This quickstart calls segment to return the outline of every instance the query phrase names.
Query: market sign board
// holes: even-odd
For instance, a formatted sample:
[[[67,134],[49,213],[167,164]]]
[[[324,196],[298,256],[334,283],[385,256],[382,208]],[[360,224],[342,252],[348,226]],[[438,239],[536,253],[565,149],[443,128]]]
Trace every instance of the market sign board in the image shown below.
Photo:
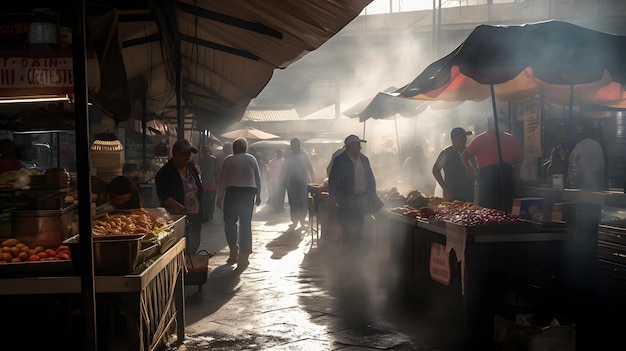
[[[518,106],[517,116],[518,120],[523,120],[524,124],[524,152],[526,157],[542,157],[541,142],[542,141],[541,134],[541,100],[538,98],[533,98],[526,101]]]
[[[429,271],[431,279],[444,285],[448,286],[450,282],[451,277],[450,270],[449,255],[446,251],[446,246],[442,244],[438,243],[431,243],[430,252],[429,267]]]
[[[5,97],[51,94],[73,94],[74,78],[72,52],[68,50],[26,50],[24,51],[0,51],[0,96]],[[97,58],[94,52],[87,52],[88,91],[93,92],[99,91],[100,85],[100,72]]]

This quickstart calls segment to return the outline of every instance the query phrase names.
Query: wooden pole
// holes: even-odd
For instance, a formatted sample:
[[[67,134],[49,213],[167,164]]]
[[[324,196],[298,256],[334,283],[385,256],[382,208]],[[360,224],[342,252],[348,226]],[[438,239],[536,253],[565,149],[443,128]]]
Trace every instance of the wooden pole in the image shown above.
[[[85,1],[74,1],[72,40],[73,69],[74,75],[75,113],[76,155],[78,181],[77,186],[78,199],[81,206],[78,206],[79,224],[80,265],[82,309],[83,322],[80,326],[82,332],[75,333],[82,338],[83,350],[97,350],[97,337],[95,291],[93,261],[91,210],[90,151],[87,75],[86,64]]]

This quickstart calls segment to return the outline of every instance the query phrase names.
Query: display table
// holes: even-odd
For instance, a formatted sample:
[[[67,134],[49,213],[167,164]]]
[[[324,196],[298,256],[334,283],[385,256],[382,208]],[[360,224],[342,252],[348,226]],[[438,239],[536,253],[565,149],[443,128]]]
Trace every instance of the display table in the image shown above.
[[[140,274],[121,276],[95,276],[94,280],[96,296],[99,343],[104,343],[106,348],[120,342],[129,349],[150,350],[170,336],[175,325],[177,341],[181,343],[184,338],[184,292],[183,288],[185,239],[184,237],[163,254]],[[34,308],[39,303],[48,302],[50,306],[39,307],[37,318],[39,322],[51,327],[58,323],[65,327],[59,328],[68,340],[64,340],[62,335],[55,334],[57,345],[72,349],[72,345],[79,337],[71,334],[71,328],[76,328],[75,322],[80,323],[80,318],[76,318],[76,306],[80,306],[81,278],[77,276],[41,277],[0,279],[0,297],[4,302],[15,301],[13,305],[22,304],[24,308]],[[67,315],[53,313],[55,305],[65,305]],[[13,325],[16,334],[33,332],[24,327]],[[9,334],[14,331],[4,330]]]
[[[388,279],[389,271],[400,272],[395,283],[387,282],[387,286],[394,286],[407,301],[422,307],[437,304],[444,311],[456,316],[467,337],[478,342],[486,342],[492,339],[494,313],[503,309],[523,307],[528,308],[549,305],[552,296],[557,296],[562,289],[560,278],[562,272],[564,244],[573,238],[573,230],[567,227],[551,228],[539,228],[526,232],[516,231],[508,232],[504,231],[482,230],[467,231],[456,225],[445,226],[407,217],[384,209],[377,216],[377,249],[385,255],[378,254],[380,266],[390,267],[383,279]],[[556,303],[551,308],[558,308]]]
[[[341,239],[341,232],[340,227],[337,221],[336,207],[326,190],[322,190],[319,185],[309,184],[308,189],[312,202],[312,206],[310,206],[309,211],[313,211],[313,216],[310,215],[309,218],[313,217],[317,219],[315,223],[310,223],[311,230],[318,236],[318,240],[323,243],[336,242]]]

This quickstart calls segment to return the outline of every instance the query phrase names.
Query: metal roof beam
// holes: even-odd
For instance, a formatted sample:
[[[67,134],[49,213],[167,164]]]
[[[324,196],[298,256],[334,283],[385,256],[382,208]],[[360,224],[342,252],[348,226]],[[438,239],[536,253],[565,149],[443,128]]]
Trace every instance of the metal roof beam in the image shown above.
[[[276,30],[265,25],[258,23],[246,21],[238,18],[222,14],[199,7],[187,4],[177,1],[175,6],[182,11],[190,13],[204,18],[210,20],[218,21],[219,22],[266,35],[279,39],[283,39],[283,34]]]
[[[221,51],[242,57],[257,61],[261,58],[257,56],[249,52],[249,51],[237,49],[219,44],[201,39],[183,34],[178,32],[179,39],[186,41],[205,47]]]
[[[158,32],[147,36],[134,39],[128,40],[122,42],[122,47],[125,48],[131,47],[133,46],[145,44],[156,41],[160,41],[162,38],[161,34]]]

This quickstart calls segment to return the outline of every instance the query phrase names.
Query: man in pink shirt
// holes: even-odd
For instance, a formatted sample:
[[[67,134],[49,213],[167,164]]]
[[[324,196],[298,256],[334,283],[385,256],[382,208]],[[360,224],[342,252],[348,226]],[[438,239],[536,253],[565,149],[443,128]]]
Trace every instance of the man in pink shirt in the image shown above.
[[[524,157],[522,149],[516,138],[512,134],[505,132],[507,128],[505,119],[498,119],[499,135],[502,157],[501,164],[499,158],[495,127],[495,121],[491,118],[487,118],[488,129],[474,138],[467,146],[460,156],[467,174],[473,174],[474,170],[468,160],[475,156],[478,169],[477,180],[479,184],[478,204],[483,207],[500,209],[510,214],[515,191],[515,179],[519,173],[519,168]]]

